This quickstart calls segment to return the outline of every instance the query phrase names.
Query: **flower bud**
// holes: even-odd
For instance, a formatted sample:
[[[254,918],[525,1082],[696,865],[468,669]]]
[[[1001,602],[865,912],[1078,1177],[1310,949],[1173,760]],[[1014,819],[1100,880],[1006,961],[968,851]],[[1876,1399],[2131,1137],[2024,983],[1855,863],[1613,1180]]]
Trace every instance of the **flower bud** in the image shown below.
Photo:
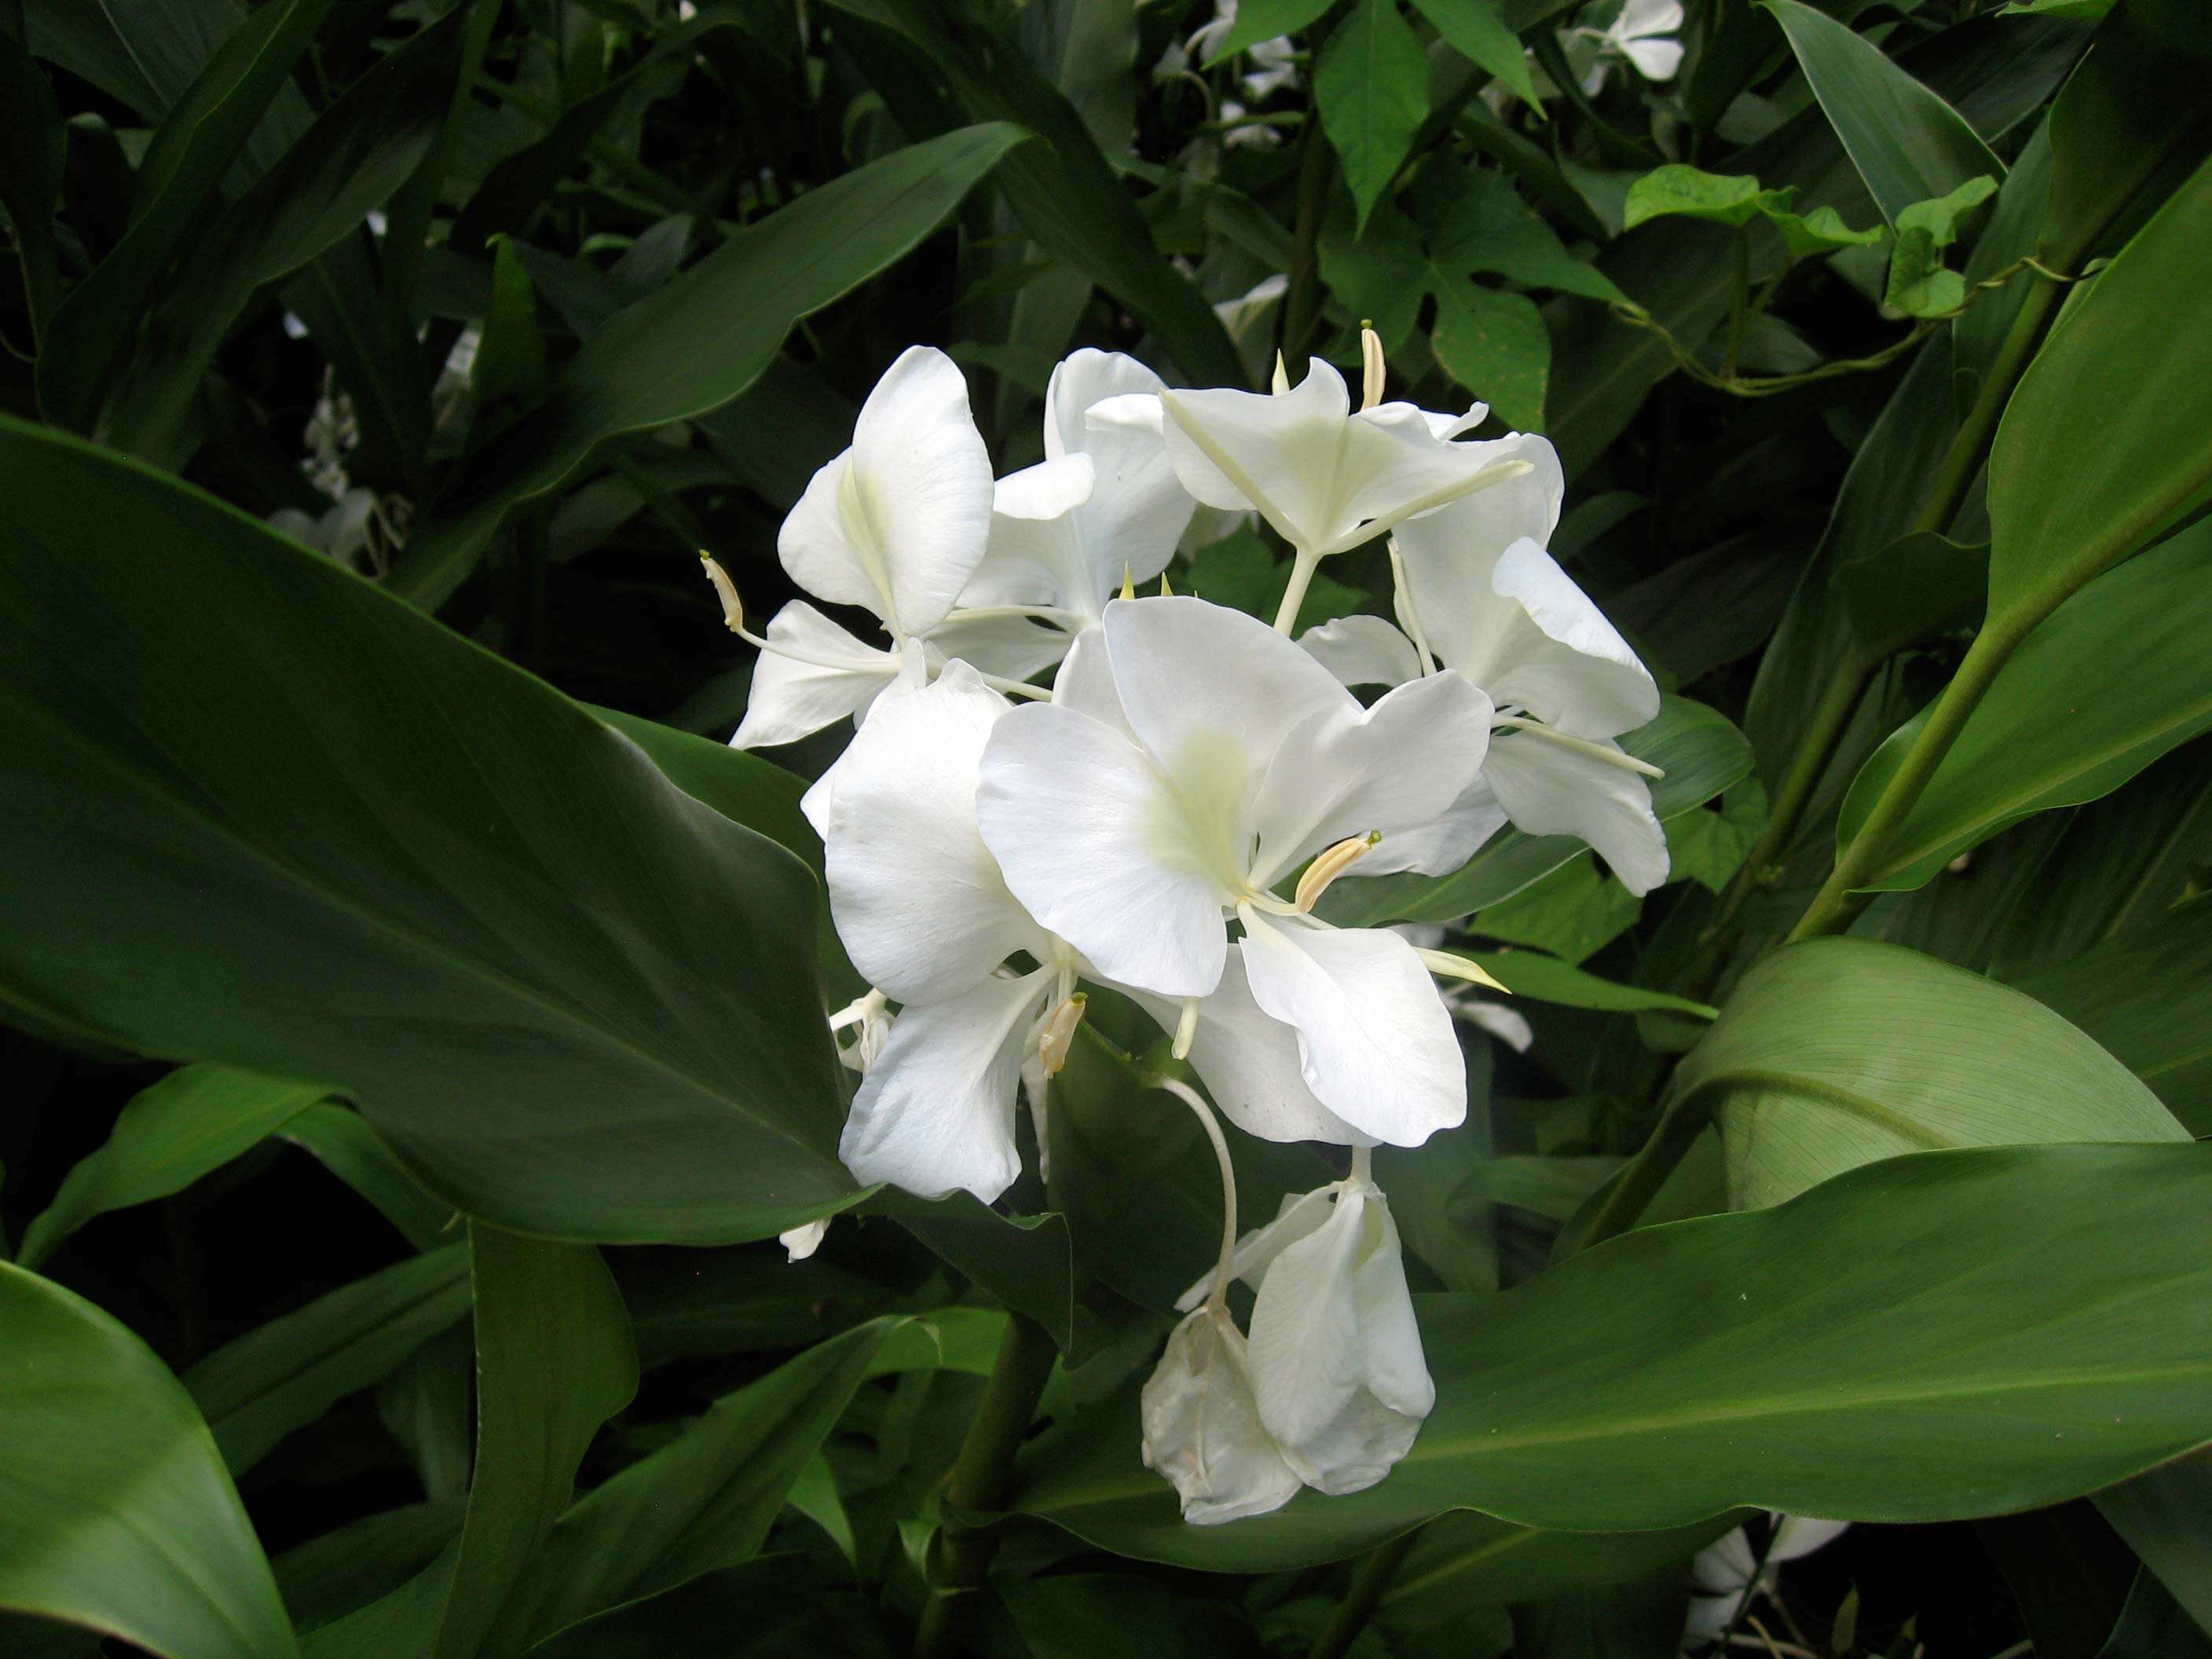
[[[1211,1300],[1182,1321],[1170,1335],[1160,1363],[1141,1392],[1142,1461],[1176,1487],[1184,1520],[1199,1524],[1218,1523],[1277,1510],[1297,1492],[1301,1481],[1261,1422],[1244,1337],[1224,1306]]]

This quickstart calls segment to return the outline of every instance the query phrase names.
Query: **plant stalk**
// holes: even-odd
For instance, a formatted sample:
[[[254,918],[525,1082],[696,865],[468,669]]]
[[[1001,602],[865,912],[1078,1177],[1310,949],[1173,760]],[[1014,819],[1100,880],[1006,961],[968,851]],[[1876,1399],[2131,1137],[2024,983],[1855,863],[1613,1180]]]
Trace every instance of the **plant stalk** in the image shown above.
[[[1419,1533],[1418,1527],[1371,1551],[1358,1561],[1345,1597],[1309,1650],[1309,1659],[1340,1659],[1349,1650],[1382,1598],[1394,1573],[1413,1547]]]
[[[1677,1095],[1669,1102],[1650,1137],[1571,1238],[1564,1232],[1554,1249],[1554,1260],[1564,1259],[1630,1230],[1710,1122],[1710,1113],[1694,1092]]]
[[[1014,1463],[1055,1358],[1055,1345],[1041,1324],[1015,1311],[1010,1318],[985,1394],[973,1418],[944,1493],[947,1513],[942,1523],[933,1580],[918,1625],[914,1650],[916,1659],[947,1659],[960,1650],[962,1629],[974,1595],[984,1588],[999,1540],[994,1528],[971,1524],[966,1515],[995,1510],[1003,1504],[1011,1484]]]
[[[1308,113],[1306,129],[1301,139],[1292,261],[1283,307],[1280,351],[1285,363],[1294,363],[1309,352],[1320,316],[1322,290],[1319,270],[1318,240],[1334,177],[1333,154],[1316,108]],[[1322,44],[1317,39],[1313,43],[1316,61]]]

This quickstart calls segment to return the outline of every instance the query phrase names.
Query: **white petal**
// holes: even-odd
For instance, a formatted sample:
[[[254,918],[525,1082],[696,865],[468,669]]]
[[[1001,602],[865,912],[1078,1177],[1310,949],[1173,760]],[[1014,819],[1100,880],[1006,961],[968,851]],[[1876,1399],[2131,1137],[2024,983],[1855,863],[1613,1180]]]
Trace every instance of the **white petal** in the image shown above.
[[[946,659],[965,661],[986,674],[1023,682],[1061,660],[1072,642],[1071,635],[1015,616],[992,616],[976,618],[957,618],[940,623],[929,635],[927,644]]]
[[[1657,715],[1661,694],[1651,676],[1598,608],[1540,546],[1526,538],[1510,545],[1492,569],[1491,626],[1486,634],[1488,672],[1471,675],[1502,705],[1518,706],[1569,734],[1607,738],[1638,728]]]
[[[1482,663],[1469,660],[1469,640],[1495,604],[1491,574],[1509,545],[1524,538],[1546,544],[1556,526],[1564,498],[1564,475],[1551,444],[1530,434],[1501,440],[1500,453],[1529,463],[1530,471],[1401,525],[1395,533],[1421,629],[1441,660],[1487,686]]]
[[[1406,940],[1382,930],[1336,930],[1269,917],[1246,905],[1239,912],[1247,929],[1243,956],[1254,1000],[1265,1012],[1297,1030],[1304,1077],[1322,1104],[1366,1134],[1392,1145],[1419,1146],[1435,1132],[1462,1122],[1467,1107],[1464,1060],[1449,1013],[1425,967]]]
[[[1626,0],[1612,31],[1623,39],[1672,33],[1680,28],[1685,20],[1685,10],[1679,0]]]
[[[1049,942],[1007,890],[977,830],[975,801],[978,763],[987,740],[1008,705],[965,665],[953,664],[934,684],[884,702],[854,738],[838,766],[825,840],[827,882],[836,930],[856,968],[872,983],[902,1002],[927,1002],[965,993],[1017,951],[1049,950]]]
[[[1056,704],[1106,724],[1134,744],[1112,676],[1112,669],[1102,629],[1093,628],[1083,631],[1073,643],[1054,679],[1053,702]]]
[[[770,652],[761,653],[755,665],[745,715],[732,740],[732,746],[744,749],[771,746],[797,740],[866,708],[899,672],[901,655],[862,642],[805,602],[794,600],[778,611],[765,633],[769,642],[822,662],[845,662],[850,666],[830,667]]]
[[[1168,452],[1186,490],[1209,507],[1255,508],[1295,546],[1318,548],[1329,538],[1340,493],[1337,483],[1351,403],[1342,377],[1332,365],[1316,357],[1300,385],[1280,395],[1226,389],[1164,392],[1160,396]]]
[[[1641,895],[1661,884],[1667,878],[1668,857],[1664,833],[1652,810],[1648,781],[1641,775],[1580,754],[1527,731],[1502,734],[1490,747],[1484,775],[1514,825],[1530,834],[1576,836],[1597,850],[1629,891]]]
[[[1622,52],[1644,78],[1654,81],[1667,81],[1675,76],[1686,50],[1680,42],[1673,40],[1628,39],[1620,43]]]
[[[1767,1559],[1770,1565],[1797,1559],[1819,1550],[1848,1530],[1852,1522],[1787,1515],[1778,1521]]]
[[[926,645],[910,639],[898,653],[890,653],[897,665],[895,673],[878,694],[855,716],[856,725],[862,724],[869,714],[896,698],[920,690],[929,683],[933,665]],[[851,749],[846,749],[801,796],[800,809],[818,837],[827,840],[838,773]]]
[[[976,803],[982,835],[1012,891],[1042,925],[1066,940],[1109,977],[1167,996],[1204,995],[1218,983],[1227,949],[1222,907],[1232,899],[1218,858],[1210,855],[1175,787],[1149,757],[1119,730],[1066,707],[1032,702],[1002,719],[984,751]]]
[[[1481,999],[1448,999],[1448,1002],[1455,1017],[1472,1024],[1503,1042],[1517,1053],[1525,1053],[1532,1046],[1534,1033],[1525,1016],[1502,1004]]]
[[[1264,1272],[1253,1315],[1252,1369],[1262,1424],[1281,1445],[1287,1460],[1306,1482],[1333,1496],[1358,1491],[1377,1483],[1410,1448],[1435,1400],[1406,1282],[1397,1231],[1378,1190],[1355,1180],[1340,1188],[1333,1214],[1311,1235],[1284,1249]]]
[[[1255,884],[1269,885],[1320,849],[1346,837],[1379,832],[1382,841],[1347,873],[1360,876],[1413,868],[1439,874],[1458,864],[1434,865],[1422,857],[1437,850],[1413,836],[1446,815],[1480,777],[1492,712],[1490,698],[1464,678],[1449,671],[1399,685],[1366,710],[1337,711],[1308,722],[1283,739],[1251,811],[1251,825],[1259,836]]]
[[[1318,1102],[1304,1079],[1297,1033],[1260,1009],[1249,993],[1241,945],[1231,945],[1218,989],[1201,1002],[1188,1061],[1224,1115],[1250,1135],[1274,1142],[1319,1141],[1346,1146],[1373,1145],[1373,1141]],[[1176,1030],[1182,1005],[1174,1000],[1131,993],[1166,1032]]]
[[[895,362],[862,405],[853,447],[816,474],[779,536],[779,554],[794,581],[826,600],[866,605],[898,635],[925,632],[944,617],[983,555],[994,494],[989,458],[969,410],[965,383],[952,360],[932,348],[914,347]]]
[[[1405,870],[1446,872],[1460,868],[1509,821],[1486,778],[1478,777],[1443,813],[1423,827],[1399,832],[1375,848],[1353,872],[1358,874],[1379,875]]]
[[[1057,365],[1047,391],[1044,440],[1047,453],[1086,454],[1097,468],[1097,486],[1073,520],[1085,555],[1086,592],[1091,605],[1101,605],[1117,588],[1126,566],[1132,580],[1143,581],[1164,570],[1197,504],[1179,482],[1157,425],[1146,431],[1111,423],[1092,425],[1091,410],[1115,398],[1150,396],[1156,416],[1162,381],[1150,368],[1126,355],[1084,349]]]
[[[1075,454],[1052,458],[998,480],[994,489],[994,513],[1017,519],[1040,520],[1060,516],[1091,498],[1097,475],[1090,457]]]
[[[825,1237],[830,1225],[830,1218],[824,1217],[780,1233],[777,1241],[786,1249],[787,1261],[793,1263],[806,1260],[815,1254]]]
[[[1282,1251],[1319,1230],[1334,1212],[1335,1184],[1307,1194],[1283,1195],[1275,1219],[1241,1234],[1232,1255],[1231,1274],[1256,1290],[1267,1267]],[[1187,1312],[1199,1306],[1209,1292],[1214,1275],[1211,1269],[1176,1301],[1176,1310]]]
[[[1121,393],[1092,404],[1085,411],[1084,422],[1087,429],[1102,430],[1121,429],[1164,439],[1164,417],[1158,392]]]
[[[1168,1479],[1180,1494],[1183,1519],[1200,1525],[1217,1523],[1278,1510],[1297,1493],[1300,1482],[1260,1423],[1244,1339],[1223,1310],[1209,1306],[1190,1315],[1177,1326],[1141,1396],[1144,1462]]]
[[[878,1063],[860,1085],[841,1140],[840,1158],[862,1182],[887,1182],[924,1197],[939,1198],[963,1188],[985,1203],[994,1202],[1021,1172],[1014,1126],[1019,1062],[1027,1034],[1052,989],[1055,971],[1045,967],[1021,978],[992,979],[949,1002],[908,1006],[898,1016]]]
[[[1398,628],[1382,617],[1362,614],[1338,618],[1300,635],[1297,643],[1347,687],[1371,684],[1395,686],[1420,676],[1420,663],[1412,642]]]
[[[1747,1589],[1758,1571],[1758,1558],[1744,1529],[1740,1527],[1698,1553],[1690,1565],[1692,1584],[1701,1592],[1723,1596]]]

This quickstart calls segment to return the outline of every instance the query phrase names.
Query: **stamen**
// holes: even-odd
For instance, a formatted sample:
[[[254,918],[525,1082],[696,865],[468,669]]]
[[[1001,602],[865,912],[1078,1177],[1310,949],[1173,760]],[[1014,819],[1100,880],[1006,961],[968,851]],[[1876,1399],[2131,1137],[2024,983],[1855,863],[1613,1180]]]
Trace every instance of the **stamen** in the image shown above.
[[[1271,385],[1271,392],[1277,396],[1286,394],[1291,389],[1286,368],[1282,352],[1279,349],[1276,355]]]
[[[1188,997],[1182,1000],[1182,1009],[1171,1046],[1171,1056],[1178,1061],[1187,1059],[1194,1042],[1199,1019],[1201,998]]]
[[[1415,946],[1415,952],[1431,973],[1442,977],[1462,980],[1511,995],[1510,989],[1477,963],[1467,958],[1442,951]]]
[[[1508,714],[1492,717],[1495,727],[1522,730],[1565,748],[1568,748],[1598,762],[1655,779],[1663,779],[1664,770],[1626,753],[1586,739],[1572,737],[1527,717]]]
[[[1124,599],[1135,599],[1138,594],[1133,584],[1129,564],[1125,560],[1124,578],[1120,592],[1119,597]]]
[[[1382,401],[1386,371],[1382,343],[1369,319],[1362,319],[1361,338],[1363,365],[1363,411],[1373,409]]]
[[[1147,1079],[1151,1085],[1170,1093],[1183,1102],[1198,1118],[1214,1152],[1222,1182],[1224,1210],[1222,1239],[1208,1299],[1216,1309],[1225,1308],[1238,1235],[1237,1188],[1233,1167],[1225,1141],[1212,1109],[1195,1091],[1175,1078],[1156,1077]]]
[[[1425,637],[1409,584],[1400,546],[1393,536],[1385,544],[1394,580],[1394,609],[1415,648],[1421,672],[1425,677],[1437,672],[1436,659]]]
[[[1040,1029],[1039,1051],[1044,1073],[1048,1078],[1057,1075],[1065,1066],[1074,1036],[1082,1021],[1087,1005],[1087,994],[1078,992],[1062,1000],[1048,1014]]]
[[[798,650],[772,641],[745,629],[743,605],[730,577],[714,558],[702,550],[701,556],[705,570],[722,605],[725,623],[731,632],[763,653],[831,672],[889,676],[897,672],[896,662],[887,668],[879,659],[857,658],[840,659]]]
[[[1348,837],[1325,849],[1311,861],[1296,885],[1294,902],[1297,914],[1308,914],[1332,883],[1377,845],[1382,838],[1380,830],[1370,830],[1365,836]]]
[[[711,555],[702,549],[699,551],[705,572],[721,604],[726,625],[731,632],[746,638],[744,608],[733,582],[726,572]]]

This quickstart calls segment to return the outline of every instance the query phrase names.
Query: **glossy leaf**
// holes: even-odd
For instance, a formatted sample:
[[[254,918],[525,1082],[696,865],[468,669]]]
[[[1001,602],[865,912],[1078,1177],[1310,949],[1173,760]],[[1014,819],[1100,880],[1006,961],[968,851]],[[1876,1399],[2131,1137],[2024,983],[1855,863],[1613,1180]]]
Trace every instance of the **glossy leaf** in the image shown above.
[[[354,1097],[382,1135],[451,1202],[509,1224],[584,1237],[726,1241],[771,1235],[854,1190],[831,1153],[843,1106],[810,965],[817,890],[796,860],[673,788],[637,750],[576,706],[325,562],[182,486],[70,440],[0,426],[0,477],[18,556],[0,563],[0,712],[9,798],[7,860],[28,878],[9,884],[0,979],[32,1007],[58,1006],[131,1047],[319,1079]],[[99,556],[113,538],[164,548],[161,561],[126,563]],[[286,788],[266,787],[272,757],[283,757]]]
[[[1328,11],[1330,0],[1248,0],[1238,8],[1229,30],[1222,36],[1204,64],[1209,68],[1264,40],[1301,32]]]
[[[1516,95],[1532,105],[1538,101],[1523,47],[1492,0],[1415,0],[1416,8],[1434,27],[1445,41],[1472,63],[1504,83]]]
[[[639,1381],[635,1347],[619,1292],[594,1247],[526,1239],[477,1222],[471,1230],[478,1382],[478,1425],[474,1475],[453,1578],[433,1652],[435,1659],[519,1653],[533,1636],[522,1587],[556,1522],[568,1510],[577,1468],[599,1425],[630,1401]]]
[[[2206,520],[2090,584],[2062,605],[2004,662],[1911,811],[1886,839],[1866,886],[1880,890],[1905,890],[1923,884],[1956,856],[2034,812],[2097,799],[2127,781],[2160,756],[2212,726],[2212,653],[2204,649],[2205,616],[2199,601],[2212,577],[2212,521]],[[1867,763],[1842,805],[1838,837],[1853,837],[1924,720],[1924,715],[1894,733]]]
[[[795,325],[906,255],[1025,135],[1002,123],[955,131],[852,172],[749,227],[675,280],[617,314],[565,367],[546,405],[513,430],[464,479],[437,517],[416,535],[392,582],[394,592],[434,610],[467,576],[492,532],[514,505],[560,485],[606,440],[708,412],[737,397],[761,375]]]
[[[323,1097],[323,1088],[215,1066],[185,1066],[137,1096],[124,1109],[106,1143],[74,1167],[51,1203],[27,1228],[15,1257],[21,1265],[35,1269],[76,1231],[99,1214],[172,1195],[228,1163]]]
[[[1315,67],[1315,97],[1322,126],[1339,157],[1361,224],[1387,193],[1427,112],[1427,63],[1418,40],[1397,9],[1396,0],[1359,0],[1352,11],[1331,29]]]
[[[1897,227],[1906,207],[1940,196],[1978,175],[2003,179],[2004,166],[1950,105],[1844,23],[1799,0],[1760,0],[1781,24],[1807,79],[1885,219]]]
[[[1588,1250],[1502,1297],[1416,1297],[1437,1405],[1408,1455],[1380,1486],[1347,1498],[1303,1493],[1281,1512],[1208,1528],[1182,1523],[1170,1489],[1139,1462],[1135,1399],[1125,1392],[1036,1443],[1014,1505],[1117,1553],[1215,1571],[1267,1571],[1345,1558],[1443,1512],[1471,1509],[1527,1525],[1582,1529],[1686,1527],[1747,1504],[1845,1519],[1916,1522],[2035,1506],[2100,1486],[2203,1444],[2212,1363],[2212,1212],[2202,1202],[2212,1147],[2175,1146],[1979,1149],[1893,1159],[1856,1170],[1776,1208],[1634,1231]]]
[[[9,1494],[0,1508],[0,1607],[106,1632],[167,1659],[284,1659],[297,1649],[268,1565],[208,1430],[185,1390],[145,1345],[112,1317],[62,1288],[14,1266],[0,1264],[0,1453]]]
[[[1655,218],[1682,216],[1741,228],[1765,212],[1786,210],[1793,191],[1762,190],[1758,178],[1742,175],[1715,175],[1683,163],[1665,165],[1636,179],[1627,191],[1623,228],[1632,229]]]
[[[429,1340],[468,1316],[470,1304],[467,1255],[457,1245],[410,1259],[320,1297],[299,1311],[270,1322],[225,1346],[191,1369],[184,1377],[234,1474],[243,1474],[293,1431],[315,1421],[339,1400],[375,1384]]]
[[[1910,1152],[1949,1147],[2071,1141],[2185,1140],[2188,1133],[2127,1068],[2077,1030],[2025,994],[1898,947],[1847,939],[1815,940],[1769,955],[1742,977],[1713,1030],[1679,1065],[1673,1090],[1678,1100],[1714,1111],[1723,1127],[1731,1200],[1739,1209],[1774,1205],[1861,1164]]]
[[[1529,298],[1462,280],[1437,287],[1437,311],[1431,343],[1439,365],[1474,397],[1492,404],[1498,417],[1521,430],[1541,431],[1551,347],[1541,316]]]
[[[1462,1616],[1469,1607],[1498,1606],[1547,1599],[1569,1591],[1623,1583],[1685,1561],[1736,1523],[1734,1515],[1675,1528],[1618,1534],[1565,1532],[1519,1526],[1473,1511],[1446,1514],[1423,1528],[1409,1554],[1392,1576],[1376,1614],[1386,1629],[1422,1630]]]

